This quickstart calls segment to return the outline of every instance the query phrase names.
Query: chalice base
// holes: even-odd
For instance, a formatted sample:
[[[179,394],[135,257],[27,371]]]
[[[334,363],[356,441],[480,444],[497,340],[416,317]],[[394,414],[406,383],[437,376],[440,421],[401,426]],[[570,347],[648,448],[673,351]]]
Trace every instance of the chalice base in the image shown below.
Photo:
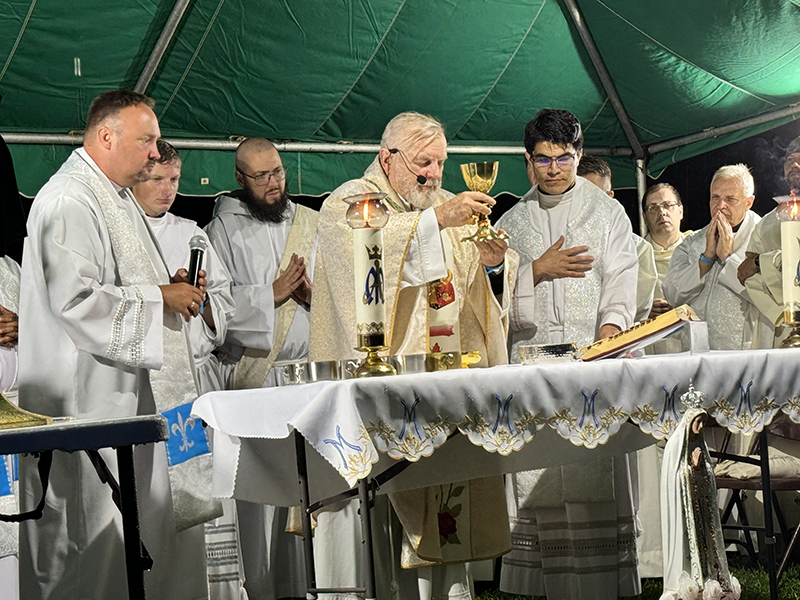
[[[510,236],[504,232],[500,233],[494,229],[488,220],[481,220],[477,222],[478,228],[476,233],[471,236],[466,237],[462,239],[462,242],[475,241],[483,242],[497,239],[504,240],[510,239]]]

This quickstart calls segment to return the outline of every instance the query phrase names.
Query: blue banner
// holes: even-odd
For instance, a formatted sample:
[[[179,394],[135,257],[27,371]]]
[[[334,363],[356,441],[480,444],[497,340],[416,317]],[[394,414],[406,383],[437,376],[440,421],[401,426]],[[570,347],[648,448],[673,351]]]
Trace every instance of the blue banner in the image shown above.
[[[161,413],[167,419],[170,436],[166,443],[168,462],[169,466],[180,464],[190,459],[210,452],[207,435],[200,419],[191,418],[191,411],[192,403],[188,403]]]

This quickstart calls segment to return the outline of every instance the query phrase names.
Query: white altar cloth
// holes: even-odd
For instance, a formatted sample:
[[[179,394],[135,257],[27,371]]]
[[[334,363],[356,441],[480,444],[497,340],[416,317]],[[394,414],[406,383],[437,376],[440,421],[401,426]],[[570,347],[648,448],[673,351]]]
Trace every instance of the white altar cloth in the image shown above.
[[[696,389],[706,394],[704,405],[720,424],[736,432],[758,432],[781,410],[800,423],[800,350],[777,350],[722,352],[526,366],[519,365],[316,383],[286,387],[207,393],[194,402],[193,413],[214,429],[214,495],[284,506],[299,504],[293,429],[298,431],[315,451],[307,453],[312,500],[342,492],[362,478],[377,474],[400,458],[419,463],[380,488],[385,492],[580,461],[587,458],[631,452],[670,435],[684,410],[680,399],[692,379]],[[454,430],[462,434],[443,444]]]

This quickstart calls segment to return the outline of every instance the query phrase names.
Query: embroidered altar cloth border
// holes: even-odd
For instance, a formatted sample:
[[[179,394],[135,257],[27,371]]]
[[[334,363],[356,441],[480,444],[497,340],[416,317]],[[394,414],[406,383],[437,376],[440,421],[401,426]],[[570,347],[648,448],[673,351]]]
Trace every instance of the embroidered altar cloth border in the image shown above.
[[[328,491],[349,486],[370,475],[380,459],[406,459],[414,463],[454,445],[455,439],[443,446],[450,435],[458,431],[464,439],[448,450],[453,473],[472,445],[495,455],[496,473],[580,461],[592,449],[593,455],[625,453],[670,436],[685,409],[680,399],[692,379],[696,389],[706,393],[704,405],[721,426],[746,434],[760,431],[781,411],[800,424],[800,350],[773,350],[672,355],[580,363],[518,365],[327,382],[276,388],[209,393],[195,401],[192,412],[215,429],[214,494],[279,504],[295,504],[294,447],[290,434],[297,429],[316,452],[308,453],[312,482]],[[261,469],[261,483],[248,483],[253,468]],[[345,481],[324,473],[327,464]],[[549,441],[562,439],[572,444]]]

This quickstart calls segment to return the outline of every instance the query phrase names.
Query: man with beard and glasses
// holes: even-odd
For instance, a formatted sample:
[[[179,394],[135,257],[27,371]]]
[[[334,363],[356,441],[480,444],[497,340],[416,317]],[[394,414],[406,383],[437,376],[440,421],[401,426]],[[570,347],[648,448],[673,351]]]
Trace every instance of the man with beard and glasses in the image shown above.
[[[784,324],[782,280],[782,259],[780,221],[777,219],[777,208],[765,216],[754,228],[747,249],[747,257],[738,268],[738,279],[745,285],[751,301],[760,312],[753,341],[753,347],[765,348],[778,347],[791,329]],[[789,144],[783,160],[784,178],[788,188],[796,195],[800,194],[800,136]]]
[[[441,188],[443,166],[447,158],[447,143],[442,125],[432,117],[409,111],[392,118],[384,130],[378,155],[361,178],[344,183],[325,200],[320,215],[310,349],[311,360],[323,360],[364,357],[357,351],[355,305],[353,298],[353,230],[346,224],[347,197],[368,192],[382,192],[391,215],[383,229],[384,294],[392,355],[424,354],[438,350],[454,352],[480,350],[482,367],[506,363],[507,314],[516,274],[517,258],[504,241],[466,242],[462,239],[474,233],[473,214],[490,214],[494,200],[485,194],[467,191],[455,196]],[[414,509],[429,505],[439,486],[389,495],[403,527],[402,550],[377,542],[377,597],[422,598],[471,598],[470,570],[463,561],[492,558],[508,550],[509,540],[502,484],[500,477],[467,482],[468,496],[484,503],[486,518],[478,524],[465,513],[457,517],[461,541],[457,558],[439,537],[429,540],[420,525],[426,517]],[[319,514],[315,538],[317,584],[323,587],[351,587],[361,581],[362,563],[357,559],[360,534],[355,501]],[[442,554],[423,560],[415,552],[426,541]],[[384,496],[377,497],[375,514],[379,520],[389,515]],[[402,555],[402,565],[390,564],[391,557]],[[481,545],[482,555],[470,554]],[[436,520],[436,510],[428,516]]]
[[[19,321],[19,406],[38,413],[82,419],[105,419],[163,413],[170,428],[187,413],[198,394],[185,322],[197,317],[204,299],[205,273],[200,272],[199,288],[188,284],[185,270],[173,278],[130,188],[148,177],[159,154],[155,143],[161,134],[151,99],[134,92],[118,90],[98,95],[89,108],[82,148],[76,150],[35,197],[28,219],[22,272]],[[84,452],[55,452],[42,518],[20,524],[20,596],[27,599],[123,598],[128,596],[121,517],[108,487],[101,482],[89,457]],[[153,560],[153,568],[143,575],[149,599],[194,600],[208,596],[203,522],[219,515],[219,503],[211,500],[211,454],[205,451],[190,458],[184,449],[167,452],[166,444],[151,444],[134,448],[142,540]],[[42,494],[35,460],[21,457],[21,510],[33,510]],[[193,427],[185,432],[195,451],[208,446],[202,427]],[[112,473],[117,470],[116,453],[110,448],[99,451]]]
[[[286,184],[286,175],[279,153],[271,142],[263,138],[248,138],[238,146],[235,157],[236,179],[242,189],[217,199],[213,219],[206,228],[211,243],[230,273],[236,314],[228,323],[226,341],[220,350],[223,366],[228,372],[228,386],[237,389],[270,387],[281,384],[282,370],[272,368],[276,361],[300,362],[308,356],[309,319],[312,288],[310,274],[314,264],[317,212],[291,201]],[[251,599],[266,600],[289,597],[305,597],[305,574],[300,537],[284,533],[288,513],[287,509],[237,500],[241,545],[246,591]]]

